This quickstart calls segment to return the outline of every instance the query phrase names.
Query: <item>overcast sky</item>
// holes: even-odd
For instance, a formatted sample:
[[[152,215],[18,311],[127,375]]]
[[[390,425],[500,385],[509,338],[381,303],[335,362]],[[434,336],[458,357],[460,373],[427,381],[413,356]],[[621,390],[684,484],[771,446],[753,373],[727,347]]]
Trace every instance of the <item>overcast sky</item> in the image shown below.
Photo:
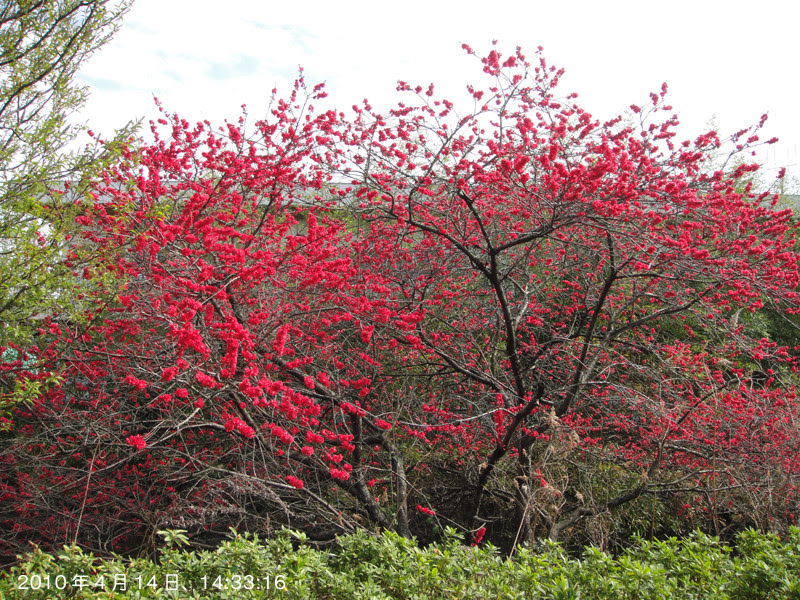
[[[399,97],[395,91],[397,79],[426,86],[431,82],[447,97],[456,99],[467,82],[481,83],[481,66],[460,48],[463,41],[485,56],[494,38],[505,55],[518,45],[531,57],[540,44],[549,63],[565,69],[561,92],[578,92],[580,104],[597,118],[610,118],[634,103],[641,103],[666,80],[670,91],[668,98],[682,121],[682,137],[696,137],[713,119],[723,135],[755,123],[764,112],[770,113],[764,138],[776,136],[782,140],[761,157],[770,170],[784,166],[797,177],[800,137],[800,79],[797,74],[798,23],[789,12],[791,3],[781,0],[754,2],[702,0],[671,0],[657,4],[638,1],[515,1],[501,0],[448,2],[438,0],[356,1],[158,0],[136,0],[117,37],[85,66],[79,77],[93,89],[90,101],[80,118],[106,135],[132,118],[155,118],[154,95],[161,100],[166,109],[192,121],[208,118],[214,125],[237,120],[243,103],[254,118],[264,116],[271,88],[276,87],[287,93],[300,65],[309,84],[325,82],[331,104],[347,113],[347,108],[367,97],[376,108],[393,105]]]

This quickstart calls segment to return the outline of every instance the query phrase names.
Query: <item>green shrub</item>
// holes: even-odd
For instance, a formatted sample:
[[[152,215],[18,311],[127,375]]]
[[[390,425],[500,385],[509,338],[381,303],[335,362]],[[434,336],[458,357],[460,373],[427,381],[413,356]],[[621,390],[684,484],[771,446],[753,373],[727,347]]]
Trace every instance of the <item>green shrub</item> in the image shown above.
[[[187,551],[185,531],[162,532],[166,542],[157,561],[146,559],[124,560],[116,556],[101,560],[75,547],[67,547],[56,557],[35,549],[0,577],[0,598],[53,599],[59,598],[128,600],[154,598],[171,598],[184,600],[263,599],[318,599],[322,600],[425,599],[622,599],[657,598],[661,599],[800,600],[800,530],[793,528],[787,540],[753,531],[740,533],[733,548],[699,532],[686,540],[640,541],[616,558],[594,548],[587,548],[580,559],[570,558],[558,544],[545,543],[538,549],[518,548],[512,557],[502,557],[492,545],[478,548],[464,546],[454,530],[445,531],[444,541],[421,549],[416,542],[388,532],[377,537],[362,532],[341,538],[331,550],[316,550],[307,545],[303,534],[287,531],[272,539],[260,540],[254,535],[236,535],[213,551]]]

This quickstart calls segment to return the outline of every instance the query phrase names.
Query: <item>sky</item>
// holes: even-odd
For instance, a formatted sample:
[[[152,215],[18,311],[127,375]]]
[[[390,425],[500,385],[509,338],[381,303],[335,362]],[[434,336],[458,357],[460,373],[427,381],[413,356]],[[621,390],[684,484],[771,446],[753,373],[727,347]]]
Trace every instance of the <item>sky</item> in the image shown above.
[[[757,123],[762,113],[770,114],[762,140],[775,136],[781,140],[758,155],[769,179],[783,166],[793,176],[800,177],[800,79],[796,75],[798,26],[785,0],[753,2],[702,0],[671,0],[657,4],[623,0],[557,2],[494,0],[487,1],[401,0],[390,2],[296,0],[289,2],[246,0],[136,0],[116,37],[84,66],[78,78],[92,89],[90,99],[78,119],[106,136],[132,119],[156,119],[155,96],[170,113],[176,112],[191,122],[207,119],[214,125],[239,119],[242,103],[254,119],[266,116],[270,91],[275,88],[287,95],[301,65],[309,85],[325,82],[329,105],[343,111],[367,98],[375,108],[387,109],[403,98],[395,91],[398,79],[426,87],[433,81],[437,91],[457,103],[467,83],[484,81],[480,63],[461,49],[463,42],[484,56],[496,38],[498,51],[507,56],[518,45],[530,58],[541,45],[548,63],[566,69],[560,88],[565,95],[575,91],[582,107],[602,120],[615,116],[632,104],[644,104],[650,92],[660,90],[663,81],[669,85],[668,99],[681,121],[680,137],[692,139],[714,124],[723,135]]]

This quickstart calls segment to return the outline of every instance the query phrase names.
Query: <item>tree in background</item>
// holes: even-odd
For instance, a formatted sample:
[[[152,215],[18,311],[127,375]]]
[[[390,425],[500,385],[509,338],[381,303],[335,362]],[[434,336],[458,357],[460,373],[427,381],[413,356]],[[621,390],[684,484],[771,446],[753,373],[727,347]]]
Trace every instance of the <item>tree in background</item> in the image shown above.
[[[131,2],[126,0],[111,7],[106,0],[25,0],[4,2],[0,11],[0,204],[0,353],[6,362],[2,378],[4,399],[9,400],[9,394],[35,394],[39,386],[29,382],[27,392],[13,382],[15,371],[25,362],[23,355],[36,334],[41,318],[60,314],[64,318],[73,318],[86,310],[77,310],[83,288],[91,284],[90,280],[73,277],[73,271],[89,265],[93,259],[85,249],[68,248],[86,192],[86,182],[113,145],[109,144],[98,150],[73,151],[68,148],[85,128],[69,123],[70,117],[84,105],[88,90],[74,81],[77,71],[91,55],[112,38]],[[127,138],[128,130],[118,135]]]
[[[127,286],[89,329],[54,324],[43,336],[41,356],[62,363],[66,381],[16,410],[21,436],[5,455],[1,481],[10,508],[2,516],[7,554],[28,538],[55,546],[75,539],[99,551],[151,549],[157,529],[184,528],[206,544],[232,527],[262,531],[286,524],[321,540],[365,526],[428,538],[446,524],[509,544],[541,537],[604,540],[613,533],[603,519],[635,520],[642,500],[666,504],[712,528],[733,520],[780,530],[796,515],[799,441],[793,353],[757,333],[743,317],[769,306],[780,314],[796,314],[798,273],[791,212],[771,209],[771,196],[741,182],[757,166],[743,163],[730,172],[707,170],[705,159],[723,145],[715,131],[678,144],[664,89],[645,107],[630,107],[639,123],[599,122],[569,98],[554,96],[560,74],[539,56],[532,67],[519,50],[504,60],[495,49],[481,59],[489,85],[468,87],[475,105],[465,114],[424,87],[398,86],[413,99],[380,116],[365,103],[350,121],[333,111],[316,114],[308,103],[324,94],[319,87],[307,93],[302,82],[249,131],[244,118],[217,131],[164,114],[152,145],[126,150],[95,182],[93,191],[107,199],[81,214],[83,243],[96,250],[130,248],[87,274],[104,298],[115,285]],[[744,153],[757,142],[759,127],[732,135],[733,153]]]

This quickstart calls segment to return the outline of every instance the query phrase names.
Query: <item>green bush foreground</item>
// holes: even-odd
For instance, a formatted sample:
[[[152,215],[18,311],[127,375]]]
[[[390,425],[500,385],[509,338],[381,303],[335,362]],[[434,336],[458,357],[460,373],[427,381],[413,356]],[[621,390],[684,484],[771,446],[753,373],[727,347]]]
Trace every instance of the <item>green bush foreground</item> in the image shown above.
[[[318,551],[303,544],[303,535],[287,531],[275,539],[261,540],[253,536],[237,536],[213,551],[181,551],[186,539],[181,532],[164,532],[167,546],[158,560],[116,558],[102,561],[76,547],[66,547],[57,558],[36,550],[0,578],[0,598],[27,598],[135,599],[146,598],[215,599],[283,598],[304,599],[526,599],[629,598],[800,599],[800,529],[793,528],[787,540],[753,531],[740,533],[734,549],[700,533],[687,540],[641,541],[616,559],[596,549],[586,549],[581,559],[571,559],[556,544],[545,544],[537,551],[519,548],[511,558],[501,557],[494,547],[467,548],[453,531],[448,531],[443,542],[421,549],[414,542],[389,533],[376,538],[363,533],[340,538],[338,546],[330,551]]]

